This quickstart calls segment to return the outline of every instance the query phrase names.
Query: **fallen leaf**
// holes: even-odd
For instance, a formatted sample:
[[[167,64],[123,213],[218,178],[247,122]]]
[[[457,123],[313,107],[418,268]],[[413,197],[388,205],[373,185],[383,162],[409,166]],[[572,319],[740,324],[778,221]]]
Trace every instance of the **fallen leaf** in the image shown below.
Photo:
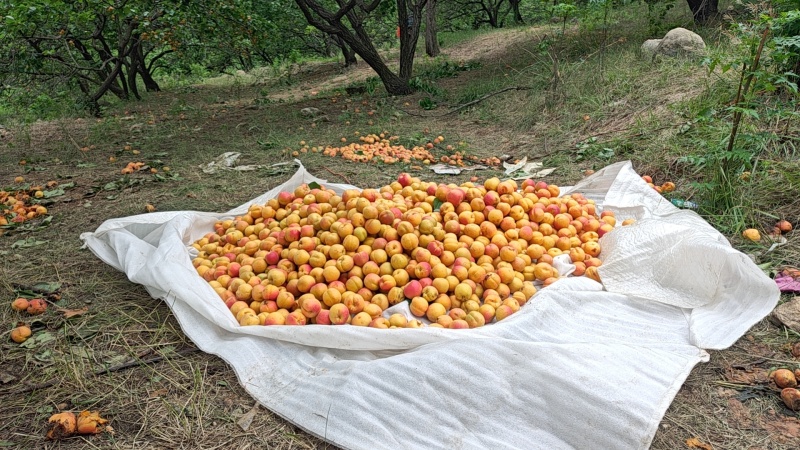
[[[89,310],[88,307],[83,307],[85,308],[77,309],[55,308],[58,312],[62,313],[64,318],[67,319],[85,314]]]
[[[713,447],[709,444],[704,443],[697,438],[690,438],[685,441],[688,448],[698,448],[702,450],[713,450]]]
[[[726,369],[725,378],[730,382],[746,384],[754,384],[767,383],[769,382],[768,371],[761,368],[755,368],[744,370],[733,369],[731,366]]]
[[[56,340],[55,335],[47,331],[43,331],[35,334],[30,338],[18,346],[29,349],[36,348],[42,345],[52,341]]]
[[[61,289],[62,285],[60,282],[38,282],[30,287],[43,294],[50,294],[54,293],[60,289]]]
[[[15,241],[11,246],[12,249],[21,248],[29,248],[38,246],[46,244],[50,241],[46,240],[38,240],[34,238],[27,238],[27,239]]]
[[[165,388],[161,388],[163,389],[159,389],[152,392],[149,397],[152,398],[156,398],[164,396],[168,394],[168,390]]]
[[[0,373],[0,384],[6,384],[11,382],[17,379],[18,378],[11,374],[4,371],[3,371],[1,372]]]
[[[735,397],[738,401],[743,402],[754,398],[758,398],[771,394],[770,389],[764,386],[758,386],[755,388],[748,388],[744,389]]]
[[[256,403],[251,410],[246,413],[237,421],[237,425],[239,425],[244,431],[248,431],[248,430],[252,423],[256,415],[258,407],[258,403]]]

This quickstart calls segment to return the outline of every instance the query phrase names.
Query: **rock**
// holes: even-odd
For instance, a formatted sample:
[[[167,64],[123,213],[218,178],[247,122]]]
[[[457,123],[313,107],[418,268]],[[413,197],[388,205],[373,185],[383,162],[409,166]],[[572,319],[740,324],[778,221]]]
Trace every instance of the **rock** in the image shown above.
[[[675,28],[668,32],[658,45],[655,51],[658,55],[670,56],[689,55],[703,53],[706,47],[702,38],[697,34],[689,30],[682,28]]]
[[[302,117],[307,117],[312,118],[320,116],[324,114],[320,109],[312,107],[306,107],[308,108],[303,108],[300,112]]]
[[[780,305],[773,311],[772,316],[773,322],[777,322],[779,324],[791,329],[800,334],[800,297],[795,297],[794,299]]]
[[[656,52],[657,47],[658,47],[662,40],[663,39],[650,39],[645,41],[642,45],[640,50],[643,57],[652,57]]]

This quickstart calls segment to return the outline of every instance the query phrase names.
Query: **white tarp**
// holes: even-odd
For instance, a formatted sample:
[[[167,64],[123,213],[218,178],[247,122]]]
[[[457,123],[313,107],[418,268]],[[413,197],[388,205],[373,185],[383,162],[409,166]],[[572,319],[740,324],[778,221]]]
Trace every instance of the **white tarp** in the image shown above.
[[[245,213],[251,203],[262,203],[283,191],[317,179],[301,168],[288,182],[227,213],[162,212],[105,221],[95,232],[80,235],[89,249],[132,281],[144,285],[153,297],[166,299],[188,337],[203,351],[220,356],[231,365],[245,389],[261,404],[305,430],[343,447],[356,449],[443,448],[641,449],[649,446],[661,418],[694,365],[709,358],[704,349],[726,349],[775,307],[780,293],[775,285],[749,258],[730,247],[726,239],[693,212],[678,209],[645,184],[627,161],[606,167],[573,187],[617,214],[618,219],[637,218],[635,225],[619,228],[602,238],[602,285],[585,278],[565,278],[541,291],[517,313],[500,323],[472,330],[420,329],[383,330],[357,327],[305,326],[240,327],[209,285],[194,272],[188,246],[206,233],[217,219]],[[353,187],[325,183],[336,190]]]

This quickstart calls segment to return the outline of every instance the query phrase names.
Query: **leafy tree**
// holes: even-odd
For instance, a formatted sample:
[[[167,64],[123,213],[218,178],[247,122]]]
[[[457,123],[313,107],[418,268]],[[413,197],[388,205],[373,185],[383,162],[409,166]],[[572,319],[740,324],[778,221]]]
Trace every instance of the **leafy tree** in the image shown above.
[[[75,84],[84,94],[88,105],[97,113],[97,101],[108,91],[122,99],[132,95],[138,98],[137,77],[141,77],[147,90],[156,91],[160,88],[150,74],[154,63],[172,50],[162,45],[158,53],[153,53],[156,47],[144,45],[142,35],[148,31],[157,31],[171,26],[173,12],[152,2],[104,1],[97,0],[71,1],[44,1],[6,2],[0,8],[4,21],[0,37],[0,60],[3,64],[0,75],[14,75],[18,81],[63,78]]]
[[[368,64],[378,75],[389,93],[393,95],[401,95],[410,94],[413,90],[408,83],[411,77],[416,46],[418,40],[423,8],[428,0],[394,0],[394,2],[378,0],[336,0],[335,4],[321,0],[295,0],[309,24],[324,32],[337,37],[346,44]],[[369,32],[370,19],[375,20],[375,15],[385,17],[389,15],[395,15],[400,31],[400,65],[398,73],[393,72],[382,59],[374,43],[373,37]]]
[[[471,26],[476,29],[485,24],[493,28],[499,28],[504,26],[505,20],[509,13],[513,12],[514,20],[518,23],[522,23],[523,21],[520,9],[521,0],[454,0],[448,3],[445,13],[448,21],[457,23],[460,22],[467,22]]]

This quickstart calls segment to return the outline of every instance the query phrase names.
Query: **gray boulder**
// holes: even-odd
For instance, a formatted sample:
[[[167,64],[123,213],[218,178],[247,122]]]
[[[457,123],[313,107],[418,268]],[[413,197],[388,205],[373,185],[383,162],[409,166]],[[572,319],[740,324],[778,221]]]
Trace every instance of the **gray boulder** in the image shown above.
[[[649,39],[644,42],[641,47],[641,54],[646,57],[651,57],[655,54],[658,47],[662,40],[663,39]]]
[[[697,34],[689,30],[682,28],[676,28],[669,31],[657,46],[656,51],[657,54],[667,56],[692,55],[704,53],[706,46],[702,38]]]

